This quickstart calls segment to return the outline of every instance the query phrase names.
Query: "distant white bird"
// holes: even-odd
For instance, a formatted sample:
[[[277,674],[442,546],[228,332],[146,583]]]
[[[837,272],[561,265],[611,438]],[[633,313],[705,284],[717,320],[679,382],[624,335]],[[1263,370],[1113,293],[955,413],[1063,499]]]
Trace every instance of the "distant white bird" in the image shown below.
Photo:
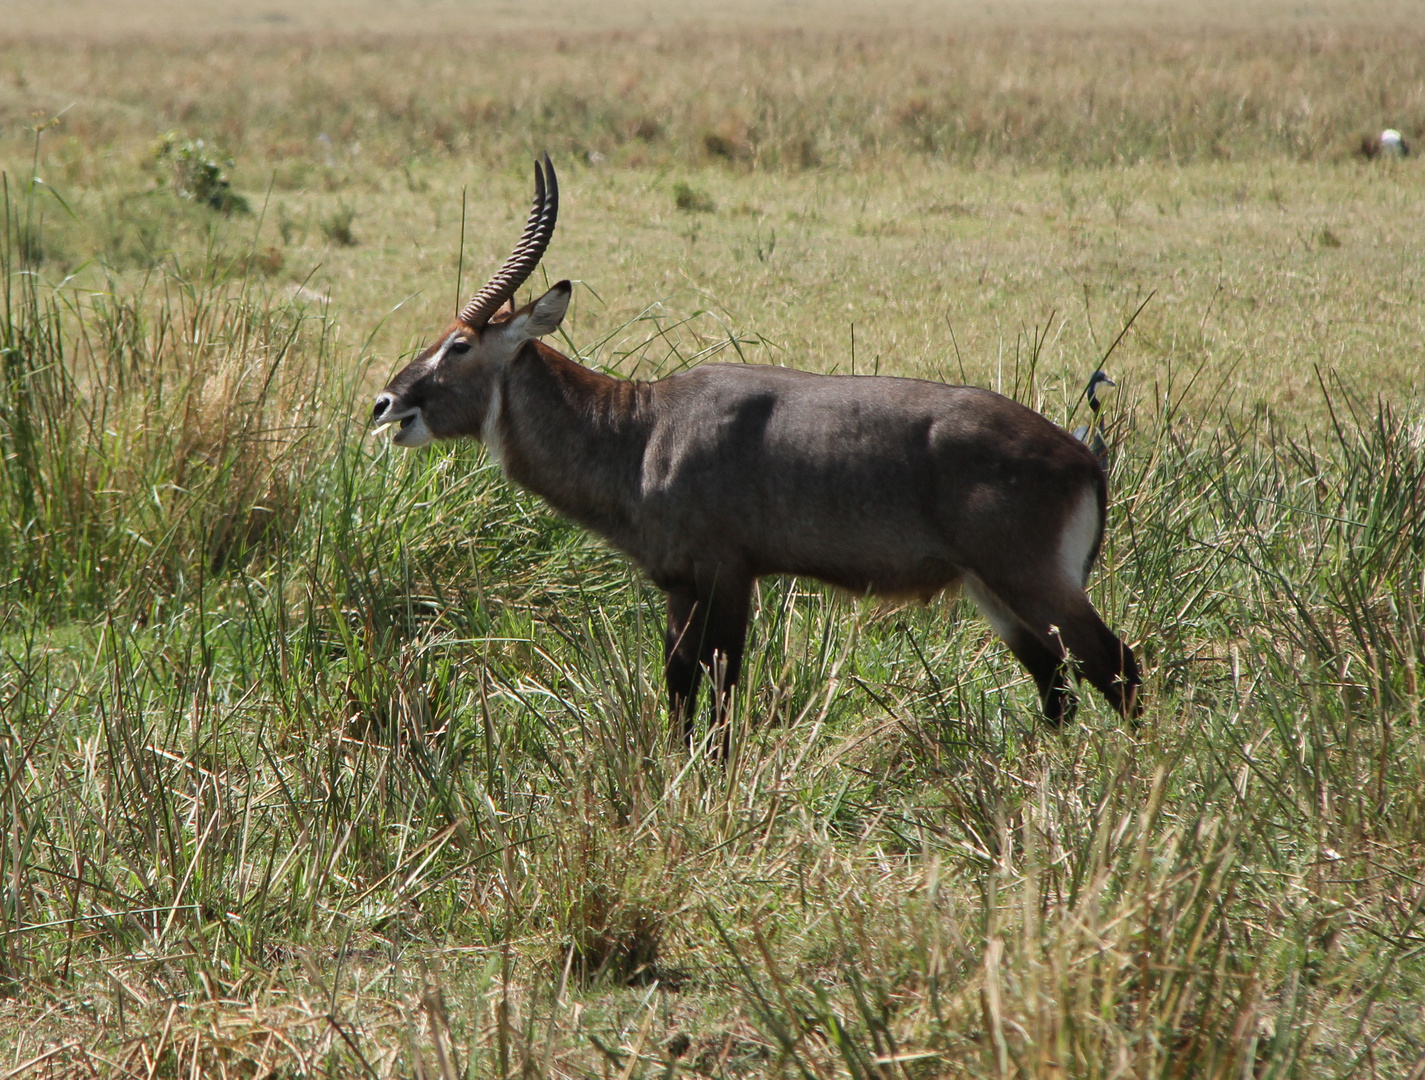
[[[1103,437],[1100,412],[1101,406],[1097,393],[1100,386],[1111,388],[1117,385],[1102,369],[1096,369],[1092,374],[1086,388],[1085,394],[1092,414],[1089,424],[1078,426],[1072,434],[1087,446],[1099,460],[1101,466],[1107,468],[1109,453],[1109,447]]]
[[[1404,157],[1409,155],[1410,149],[1401,132],[1395,129],[1387,129],[1376,135],[1370,135],[1362,138],[1361,152],[1367,159],[1374,159],[1378,157]]]

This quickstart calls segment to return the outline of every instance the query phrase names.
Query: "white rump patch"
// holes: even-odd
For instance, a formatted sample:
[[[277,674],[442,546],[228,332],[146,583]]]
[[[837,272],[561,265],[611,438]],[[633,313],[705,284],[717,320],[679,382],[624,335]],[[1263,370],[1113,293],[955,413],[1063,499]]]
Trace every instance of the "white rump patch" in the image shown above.
[[[1090,568],[1089,559],[1099,538],[1099,517],[1096,493],[1091,489],[1086,489],[1080,497],[1078,504],[1067,516],[1060,542],[1061,563],[1067,580],[1078,590],[1086,585]]]
[[[504,457],[504,449],[499,430],[499,423],[502,413],[502,392],[497,380],[481,428],[481,439],[485,445],[490,458],[503,469]]]

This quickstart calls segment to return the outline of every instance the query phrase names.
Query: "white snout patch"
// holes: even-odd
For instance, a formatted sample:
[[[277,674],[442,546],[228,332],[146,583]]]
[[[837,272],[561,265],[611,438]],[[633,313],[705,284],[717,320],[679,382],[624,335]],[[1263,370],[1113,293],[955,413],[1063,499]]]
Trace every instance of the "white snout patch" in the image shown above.
[[[1066,519],[1060,543],[1061,564],[1066,578],[1077,588],[1082,588],[1087,582],[1090,567],[1089,558],[1097,542],[1099,533],[1099,520],[1097,499],[1093,490],[1085,490],[1080,497],[1078,504],[1072,509]]]
[[[415,408],[386,423],[397,425],[392,440],[394,444],[407,448],[417,448],[432,442],[434,437],[427,426],[420,408]]]

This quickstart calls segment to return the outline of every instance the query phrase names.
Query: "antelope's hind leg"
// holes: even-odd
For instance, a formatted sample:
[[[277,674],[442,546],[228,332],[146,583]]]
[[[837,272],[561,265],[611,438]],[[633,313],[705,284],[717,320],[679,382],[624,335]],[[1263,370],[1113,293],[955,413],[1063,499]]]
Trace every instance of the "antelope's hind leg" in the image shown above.
[[[1023,586],[998,581],[991,588],[981,585],[972,595],[1040,685],[1047,721],[1056,723],[1053,707],[1063,693],[1070,696],[1066,658],[1071,660],[1077,673],[1090,682],[1125,719],[1133,720],[1142,713],[1140,672],[1132,649],[1106,626],[1081,588],[1066,583],[1054,588]],[[1060,696],[1046,690],[1041,670],[1047,670],[1042,659],[1032,662],[1033,645],[1021,653],[1021,646],[1001,629],[999,619],[1007,619],[1020,641],[1033,640],[1055,665],[1054,683],[1064,686]],[[989,607],[981,600],[980,593],[988,593]],[[1059,717],[1058,723],[1072,716],[1072,711]],[[997,604],[999,612],[990,612]]]
[[[1078,703],[1068,668],[1061,653],[1053,651],[993,592],[981,582],[967,577],[963,590],[973,601],[1011,651],[1030,673],[1038,688],[1044,719],[1049,725],[1057,728],[1073,719]]]
[[[1065,642],[1076,661],[1080,674],[1093,685],[1125,719],[1135,722],[1144,710],[1141,695],[1141,674],[1133,650],[1104,623],[1085,596],[1082,609],[1066,620],[1062,630]]]
[[[1132,649],[1104,623],[1084,591],[1078,587],[1065,584],[1054,595],[1027,599],[1023,611],[1034,621],[1033,626],[1056,627],[1060,655],[1068,654],[1079,675],[1093,685],[1125,720],[1135,721],[1142,711],[1140,696],[1141,675]]]

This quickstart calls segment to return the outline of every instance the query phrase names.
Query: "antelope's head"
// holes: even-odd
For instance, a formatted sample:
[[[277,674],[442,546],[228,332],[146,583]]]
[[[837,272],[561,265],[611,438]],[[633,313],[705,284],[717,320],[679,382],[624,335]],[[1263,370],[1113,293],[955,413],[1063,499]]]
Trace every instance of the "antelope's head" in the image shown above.
[[[543,297],[515,310],[512,297],[540,262],[555,228],[558,206],[558,181],[547,154],[535,166],[535,198],[526,228],[504,265],[470,301],[436,341],[397,374],[375,400],[371,417],[377,426],[398,425],[392,440],[398,445],[415,448],[437,439],[487,436],[483,426],[493,418],[492,406],[502,369],[528,340],[552,333],[562,322],[570,300],[571,284],[566,280],[556,283]]]

